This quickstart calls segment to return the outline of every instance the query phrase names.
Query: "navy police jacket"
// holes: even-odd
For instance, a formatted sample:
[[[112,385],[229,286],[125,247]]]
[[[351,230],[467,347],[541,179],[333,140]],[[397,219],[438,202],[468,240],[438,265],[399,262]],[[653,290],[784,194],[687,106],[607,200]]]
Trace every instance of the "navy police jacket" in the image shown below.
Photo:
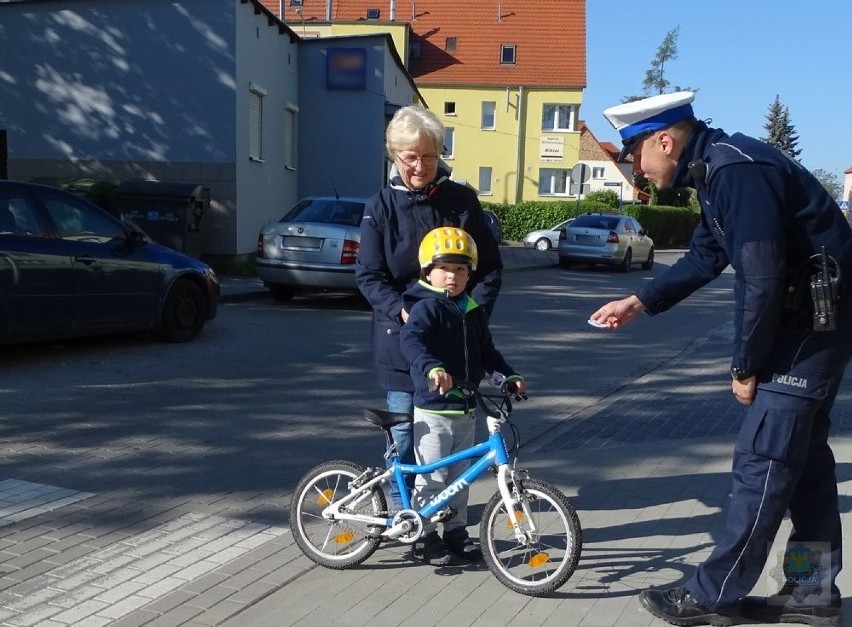
[[[455,299],[450,298],[445,290],[436,288],[424,281],[419,281],[404,293],[405,305],[410,317],[400,332],[400,344],[404,355],[411,364],[411,376],[414,386],[414,406],[435,413],[457,414],[468,412],[475,408],[475,398],[462,396],[456,389],[443,396],[436,390],[430,390],[430,373],[437,368],[443,369],[454,378],[478,384],[486,372],[499,372],[508,378],[517,375],[494,346],[486,314],[473,298],[464,293]]]
[[[811,256],[819,253],[822,247],[836,260],[844,277],[852,278],[852,232],[834,201],[819,182],[799,164],[768,144],[741,134],[728,135],[722,130],[709,128],[699,121],[699,127],[692,135],[679,159],[672,187],[696,188],[701,208],[701,219],[693,234],[687,253],[663,274],[640,288],[636,294],[650,315],[665,311],[716,277],[730,264],[735,272],[735,327],[732,366],[751,372],[759,372],[766,365],[790,290],[806,292],[809,288]],[[797,305],[806,314],[811,307],[810,296],[804,292]],[[847,284],[844,297],[848,301],[850,290]]]
[[[372,352],[379,385],[386,390],[413,391],[408,364],[399,347],[399,334],[402,323],[400,316],[404,291],[419,279],[418,251],[420,242],[427,233],[440,226],[460,227],[470,233],[477,245],[478,257],[477,269],[471,278],[468,290],[490,316],[501,285],[502,264],[498,245],[489,228],[474,190],[449,180],[448,171],[441,166],[435,183],[420,191],[409,190],[402,183],[394,166],[391,171],[391,183],[367,201],[361,227],[361,241],[356,267],[356,278],[359,289],[373,308]]]

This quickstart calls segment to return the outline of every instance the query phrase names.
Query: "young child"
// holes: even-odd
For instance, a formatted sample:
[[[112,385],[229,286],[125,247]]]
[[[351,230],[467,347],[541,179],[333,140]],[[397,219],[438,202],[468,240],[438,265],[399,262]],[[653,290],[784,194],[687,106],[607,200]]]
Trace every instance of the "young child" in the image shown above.
[[[464,290],[477,264],[476,246],[471,236],[460,228],[440,227],[429,232],[420,244],[418,257],[421,269],[421,280],[404,293],[405,308],[410,314],[400,333],[400,346],[409,363],[415,390],[413,431],[415,454],[418,464],[426,464],[473,445],[475,434],[475,400],[453,389],[455,378],[479,384],[485,372],[501,372],[520,394],[526,392],[525,382],[506,362],[492,342],[486,314]],[[458,561],[475,562],[482,560],[482,551],[466,531],[468,492],[463,490],[452,503],[459,513],[443,523],[443,540],[434,529],[426,535],[423,545],[423,560],[434,565],[449,565]],[[468,460],[416,478],[414,502],[421,506],[430,501],[468,468]]]

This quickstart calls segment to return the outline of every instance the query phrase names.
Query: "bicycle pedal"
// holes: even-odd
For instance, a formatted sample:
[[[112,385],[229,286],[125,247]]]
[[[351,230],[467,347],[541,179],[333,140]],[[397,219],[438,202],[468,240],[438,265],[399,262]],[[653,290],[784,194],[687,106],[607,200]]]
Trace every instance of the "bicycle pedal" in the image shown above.
[[[456,508],[448,506],[438,511],[432,518],[432,522],[445,522],[451,519],[457,515],[458,511]]]

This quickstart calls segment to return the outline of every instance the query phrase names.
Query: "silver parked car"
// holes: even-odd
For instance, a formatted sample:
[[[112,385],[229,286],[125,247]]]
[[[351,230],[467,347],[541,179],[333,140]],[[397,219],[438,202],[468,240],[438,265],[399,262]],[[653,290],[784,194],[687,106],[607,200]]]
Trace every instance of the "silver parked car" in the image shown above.
[[[640,263],[643,269],[650,270],[654,262],[654,243],[640,223],[634,218],[626,215],[586,214],[577,217],[570,226],[564,229],[560,235],[557,248],[559,265],[565,269],[576,263],[605,264],[618,267],[622,272],[627,272],[633,263]]]
[[[573,222],[574,218],[572,217],[548,229],[535,230],[529,233],[524,237],[523,241],[524,247],[533,247],[541,251],[546,251],[557,247],[559,236],[562,230],[568,226]]]
[[[263,226],[258,237],[255,268],[256,273],[277,300],[286,301],[302,290],[334,290],[357,291],[355,276],[355,264],[360,245],[360,226],[365,206],[365,198],[332,197],[311,197],[301,200],[278,221]]]

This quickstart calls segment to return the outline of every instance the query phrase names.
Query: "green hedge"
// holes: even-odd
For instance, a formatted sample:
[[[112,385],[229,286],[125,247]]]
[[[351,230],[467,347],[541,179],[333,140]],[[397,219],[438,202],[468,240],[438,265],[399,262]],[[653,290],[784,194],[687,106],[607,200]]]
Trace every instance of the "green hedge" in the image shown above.
[[[657,205],[625,205],[624,213],[636,218],[648,232],[654,241],[655,249],[687,248],[693,232],[700,220],[700,213],[692,208]]]
[[[580,201],[579,206],[576,200],[572,201],[557,201],[543,202],[537,201],[523,202],[516,205],[489,203],[482,203],[483,208],[494,212],[500,220],[504,239],[512,241],[521,241],[526,233],[535,230],[552,227],[569,218],[586,212],[613,212],[614,210],[603,203],[592,201]]]
[[[576,200],[546,202],[536,201],[523,202],[515,205],[482,202],[483,208],[494,212],[500,220],[504,239],[510,241],[522,241],[524,236],[531,231],[552,227],[570,217],[589,212],[615,213],[617,209],[604,202],[581,200],[578,205]],[[623,212],[637,219],[653,238],[656,249],[682,248],[687,246],[693,231],[700,218],[699,213],[693,209],[681,207],[640,205],[624,205]]]

